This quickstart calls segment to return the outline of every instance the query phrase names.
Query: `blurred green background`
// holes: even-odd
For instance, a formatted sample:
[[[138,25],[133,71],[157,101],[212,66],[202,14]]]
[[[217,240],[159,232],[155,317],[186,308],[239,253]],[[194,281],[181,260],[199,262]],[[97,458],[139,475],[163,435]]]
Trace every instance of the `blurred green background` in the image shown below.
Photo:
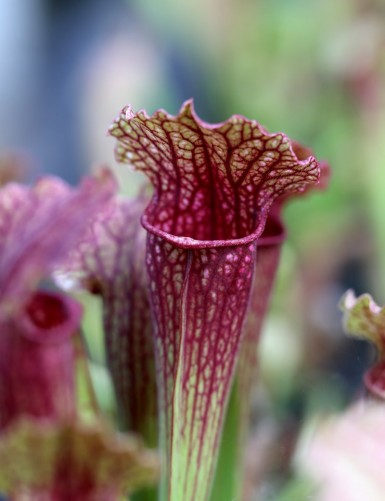
[[[205,121],[220,122],[235,112],[259,120],[270,132],[281,131],[312,149],[318,158],[329,161],[332,174],[329,187],[292,203],[285,213],[288,231],[272,307],[261,344],[261,387],[256,390],[256,424],[267,418],[278,427],[263,433],[272,439],[265,447],[272,449],[278,437],[284,438],[290,451],[304,419],[314,411],[343,408],[361,392],[361,375],[374,356],[366,344],[343,337],[337,303],[346,288],[354,288],[357,294],[370,291],[380,305],[385,303],[385,150],[385,3],[380,0],[131,0],[96,1],[0,0],[0,157],[28,165],[30,178],[48,171],[74,182],[89,170],[106,163],[113,166],[122,182],[122,192],[135,194],[142,178],[113,162],[113,140],[105,135],[110,122],[125,104],[152,112],[159,107],[176,114],[183,101],[193,96],[197,112]],[[265,472],[285,483],[289,461],[284,453],[256,467],[262,479]],[[94,346],[94,358],[101,356]]]

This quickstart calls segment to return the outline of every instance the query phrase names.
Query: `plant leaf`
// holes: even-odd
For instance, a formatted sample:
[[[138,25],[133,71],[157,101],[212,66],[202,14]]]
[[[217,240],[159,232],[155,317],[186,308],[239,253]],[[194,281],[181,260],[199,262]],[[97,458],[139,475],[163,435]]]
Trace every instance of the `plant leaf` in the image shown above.
[[[103,316],[108,367],[111,373],[125,429],[139,433],[149,446],[155,446],[157,441],[156,388],[151,314],[148,295],[148,283],[145,265],[145,240],[146,234],[140,223],[140,216],[147,201],[146,197],[140,195],[137,199],[131,200],[116,197],[100,212],[90,224],[85,234],[77,246],[55,274],[58,283],[71,288],[84,288],[95,294],[100,294],[103,301]]]
[[[43,178],[32,187],[10,183],[0,190],[0,319],[14,312],[21,307],[41,279],[47,276],[52,269],[67,253],[84,231],[90,217],[109,199],[116,188],[115,183],[108,171],[104,171],[99,178],[85,178],[78,189],[73,189],[57,178],[47,177]]]
[[[146,174],[154,186],[154,195],[142,218],[142,222],[147,232],[147,264],[150,280],[151,303],[156,324],[155,341],[161,413],[161,445],[166,458],[166,467],[161,488],[161,498],[173,501],[198,499],[204,501],[209,497],[216,461],[223,420],[240,345],[242,328],[248,304],[255,264],[257,242],[263,231],[268,212],[274,200],[290,193],[302,191],[319,180],[319,169],[315,157],[297,158],[292,142],[283,134],[268,134],[257,122],[236,115],[223,123],[211,126],[197,118],[190,101],[183,105],[178,115],[174,117],[161,110],[149,118],[143,110],[135,115],[129,107],[125,108],[110,128],[110,134],[117,138],[116,155],[118,161],[129,163]]]
[[[344,312],[343,323],[344,329],[346,333],[359,338],[367,340],[376,346],[379,362],[371,368],[365,373],[364,378],[365,385],[372,394],[385,400],[385,307],[379,307],[369,294],[363,294],[357,298],[351,289],[345,293],[340,302],[340,309]]]
[[[19,313],[17,317],[13,317],[2,324],[0,346],[0,429],[24,415],[53,420],[75,415],[74,354],[72,339],[79,326],[82,312],[80,305],[72,299],[59,294],[39,292],[33,294],[26,306]]]
[[[157,455],[143,447],[142,443],[131,435],[118,435],[98,421],[86,424],[75,421],[54,423],[29,420],[17,421],[0,435],[0,487],[2,491],[19,499],[70,499],[75,501],[114,500],[144,485],[154,482],[159,474],[159,461]]]

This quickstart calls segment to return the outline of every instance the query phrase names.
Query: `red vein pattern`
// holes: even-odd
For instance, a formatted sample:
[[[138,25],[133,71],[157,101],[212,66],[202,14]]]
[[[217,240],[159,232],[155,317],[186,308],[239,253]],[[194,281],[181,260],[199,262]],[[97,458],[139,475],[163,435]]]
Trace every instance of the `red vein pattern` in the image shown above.
[[[236,383],[233,389],[235,404],[238,408],[238,425],[234,432],[234,453],[236,457],[235,463],[239,468],[238,477],[242,481],[237,485],[242,490],[245,486],[242,478],[248,468],[246,451],[246,442],[251,423],[253,398],[252,393],[257,384],[259,372],[258,355],[258,345],[265,317],[269,304],[281,253],[281,247],[286,235],[286,231],[282,221],[281,213],[283,206],[293,195],[289,193],[273,203],[267,218],[264,230],[258,241],[258,248],[255,273],[255,279],[251,290],[249,306],[246,318],[236,374]],[[301,194],[306,194],[310,189],[315,188],[319,190],[327,187],[331,169],[326,161],[319,161],[320,181],[316,186],[309,185]],[[293,150],[299,159],[305,159],[312,155],[311,150],[293,141]],[[241,491],[234,494],[242,499],[247,498],[247,492]],[[217,476],[215,483],[221,483],[221,477]],[[229,440],[229,437],[223,437],[223,440]],[[219,475],[228,473],[219,471]]]
[[[149,445],[156,445],[156,390],[152,322],[148,294],[148,282],[145,266],[145,247],[146,233],[140,223],[140,216],[147,202],[145,197],[141,196],[134,200],[115,198],[97,216],[76,248],[72,251],[56,276],[59,283],[87,289],[94,293],[101,295],[103,302],[103,313],[107,358],[125,428],[140,434]]]
[[[254,283],[251,291],[249,308],[247,313],[237,372],[239,416],[238,447],[239,463],[242,472],[246,471],[245,457],[244,453],[247,435],[252,415],[252,391],[257,385],[259,369],[257,348],[266,313],[268,309],[281,253],[281,248],[286,236],[286,231],[282,221],[282,212],[283,206],[293,195],[289,193],[274,202],[267,219],[265,228],[259,240]],[[310,189],[324,190],[328,185],[330,174],[330,168],[328,163],[323,160],[319,162],[320,176],[319,183],[315,186],[308,185],[302,194],[307,194]],[[312,151],[297,142],[293,142],[293,150],[299,159],[305,159],[312,155]],[[241,495],[242,500],[245,495]]]
[[[164,232],[175,236],[174,241],[182,246],[189,243],[184,237],[205,241],[218,241],[238,239],[253,234],[258,229],[262,233],[264,219],[273,200],[288,193],[304,191],[307,186],[318,182],[319,170],[315,158],[311,155],[300,161],[294,152],[291,141],[282,133],[269,134],[255,121],[239,116],[234,116],[224,123],[216,125],[205,124],[195,116],[191,102],[187,102],[175,118],[162,111],[158,111],[150,118],[143,112],[134,114],[129,107],[125,108],[110,128],[110,134],[117,138],[116,155],[118,161],[129,163],[146,174],[154,186],[156,194],[146,212],[146,219],[159,232]]]
[[[108,201],[116,187],[111,175],[105,170],[100,178],[85,178],[78,188],[72,188],[57,178],[47,177],[41,179],[32,187],[23,186],[18,184],[9,184],[0,190],[0,319],[14,312],[28,300],[28,296],[40,280],[51,272],[54,265],[60,261],[82,235],[90,217]]]
[[[154,186],[154,195],[142,218],[142,223],[149,233],[147,243],[147,264],[150,280],[150,295],[156,326],[156,358],[160,393],[162,446],[168,461],[161,495],[170,500],[206,500],[209,496],[225,409],[240,345],[242,327],[248,304],[254,268],[257,242],[263,230],[268,211],[274,200],[292,192],[300,192],[319,180],[319,168],[314,156],[298,159],[291,141],[283,134],[269,134],[255,121],[236,116],[221,124],[209,125],[196,118],[191,102],[187,102],[175,118],[160,110],[150,118],[143,111],[136,114],[126,107],[110,128],[110,134],[117,138],[116,155],[119,161],[129,163],[146,174]]]
[[[249,414],[250,393],[257,380],[258,372],[257,347],[265,316],[268,308],[281,253],[281,248],[286,236],[286,230],[282,221],[282,212],[283,206],[293,194],[288,194],[274,203],[267,218],[264,230],[258,241],[258,251],[255,274],[256,278],[251,291],[250,300],[244,331],[245,331],[240,356],[238,373],[239,391],[241,398],[240,404],[244,407],[246,413]],[[318,190],[326,188],[329,182],[330,172],[329,164],[325,161],[319,161],[320,181],[316,187]],[[309,157],[312,153],[310,149],[304,147],[298,143],[294,142],[293,149],[298,157],[303,159]],[[313,186],[309,186],[301,194],[306,194]]]

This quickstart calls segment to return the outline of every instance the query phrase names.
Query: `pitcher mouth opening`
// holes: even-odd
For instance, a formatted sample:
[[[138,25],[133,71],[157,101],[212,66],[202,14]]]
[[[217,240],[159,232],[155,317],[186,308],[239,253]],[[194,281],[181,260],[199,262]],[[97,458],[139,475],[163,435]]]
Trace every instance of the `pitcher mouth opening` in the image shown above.
[[[60,342],[71,337],[75,332],[79,324],[82,312],[81,306],[74,300],[59,293],[43,291],[39,291],[34,293],[25,306],[24,311],[19,321],[23,324],[22,329],[23,336],[33,341],[40,343],[53,343]]]
[[[267,217],[267,211],[261,211],[254,231],[240,238],[203,240],[181,235],[175,235],[161,229],[150,222],[150,216],[147,214],[148,210],[146,210],[141,218],[142,225],[148,232],[161,238],[177,247],[187,249],[201,249],[208,248],[231,247],[242,246],[254,242],[261,237],[265,228]]]

